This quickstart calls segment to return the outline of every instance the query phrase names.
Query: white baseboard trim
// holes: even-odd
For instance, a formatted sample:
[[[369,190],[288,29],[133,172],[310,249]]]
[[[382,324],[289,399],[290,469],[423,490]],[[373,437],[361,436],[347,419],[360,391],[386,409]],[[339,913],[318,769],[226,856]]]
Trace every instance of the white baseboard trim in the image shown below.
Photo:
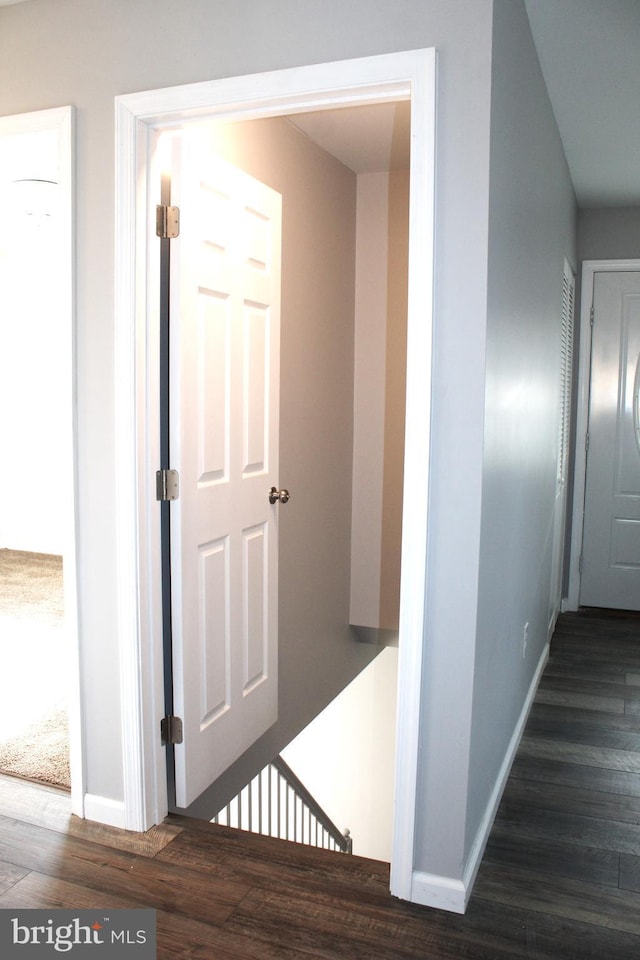
[[[498,808],[528,717],[537,689],[549,655],[549,644],[547,643],[542,652],[517,723],[513,733],[488,803],[474,840],[462,879],[457,879],[414,871],[412,877],[412,901],[419,904],[463,914],[473,889],[477,874]]]
[[[467,899],[464,882],[447,877],[425,873],[420,871],[414,871],[412,875],[411,896],[411,901],[418,904],[461,914],[465,912]]]
[[[123,801],[117,801],[107,798],[95,795],[85,794],[84,799],[84,809],[83,813],[85,819],[110,826],[125,829],[126,820],[125,805]]]

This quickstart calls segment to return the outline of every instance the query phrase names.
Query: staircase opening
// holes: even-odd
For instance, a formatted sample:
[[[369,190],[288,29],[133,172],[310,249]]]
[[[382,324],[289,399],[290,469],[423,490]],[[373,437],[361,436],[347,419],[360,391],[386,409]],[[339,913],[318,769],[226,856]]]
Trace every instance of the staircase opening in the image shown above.
[[[271,763],[267,765],[218,811],[212,822],[304,844],[348,852],[385,862],[391,861],[394,790],[394,757],[398,647],[383,648],[371,664],[328,705]]]
[[[349,829],[341,831],[280,755],[266,766],[213,818],[212,822],[246,831],[343,853],[352,853],[352,841]]]

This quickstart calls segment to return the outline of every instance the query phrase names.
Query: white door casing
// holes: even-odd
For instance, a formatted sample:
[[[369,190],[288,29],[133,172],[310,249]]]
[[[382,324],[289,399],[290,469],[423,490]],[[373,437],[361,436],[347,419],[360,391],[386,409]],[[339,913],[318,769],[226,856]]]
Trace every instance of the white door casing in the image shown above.
[[[624,609],[640,609],[640,271],[611,273],[597,272],[594,277],[591,367],[585,502],[580,599],[581,605]]]
[[[391,874],[391,893],[405,899],[412,899],[414,843],[419,745],[419,721],[424,633],[431,406],[433,304],[436,50],[424,49],[263,73],[123,96],[116,99],[116,284],[115,317],[116,444],[119,467],[116,480],[116,507],[122,699],[124,797],[127,828],[145,830],[167,815],[166,757],[157,732],[164,702],[163,667],[160,646],[162,612],[158,512],[153,493],[159,460],[157,319],[159,281],[156,252],[149,245],[149,224],[156,202],[160,161],[153,150],[158,132],[197,118],[252,119],[333,107],[411,99],[411,146],[406,419],[403,506],[412,522],[403,524],[394,835]]]
[[[180,208],[180,234],[171,245],[170,324],[170,432],[171,464],[180,476],[180,497],[171,504],[171,561],[174,711],[183,721],[183,742],[175,746],[176,804],[185,808],[277,720],[278,539],[277,520],[281,504],[269,502],[268,489],[278,485],[278,441],[281,213],[281,195],[215,155],[204,130],[186,130],[175,136],[171,175],[172,203]]]

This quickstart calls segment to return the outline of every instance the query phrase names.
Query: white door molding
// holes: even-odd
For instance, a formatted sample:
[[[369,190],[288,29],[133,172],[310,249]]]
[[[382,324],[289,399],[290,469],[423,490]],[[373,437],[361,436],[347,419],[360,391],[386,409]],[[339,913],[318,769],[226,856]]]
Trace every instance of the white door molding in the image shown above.
[[[591,367],[591,314],[595,274],[601,272],[640,271],[640,260],[634,259],[616,260],[588,260],[583,262],[582,270],[580,313],[579,369],[578,374],[573,503],[568,597],[563,609],[574,611],[579,608],[580,578],[580,559],[582,550],[586,477],[586,438],[589,414],[589,390]]]
[[[159,174],[154,144],[159,131],[196,118],[252,119],[361,104],[411,99],[411,166],[409,226],[409,276],[404,511],[410,521],[403,524],[396,762],[396,798],[391,883],[392,894],[410,900],[412,884],[422,659],[424,637],[431,401],[435,128],[435,50],[425,49],[225,79],[116,98],[116,260],[115,337],[116,453],[119,466],[116,505],[120,646],[126,827],[141,831],[160,821],[167,812],[165,759],[158,732],[163,709],[160,573],[160,530],[154,492],[159,437],[157,311],[158,268],[147,250],[148,220],[157,201],[149,189]]]

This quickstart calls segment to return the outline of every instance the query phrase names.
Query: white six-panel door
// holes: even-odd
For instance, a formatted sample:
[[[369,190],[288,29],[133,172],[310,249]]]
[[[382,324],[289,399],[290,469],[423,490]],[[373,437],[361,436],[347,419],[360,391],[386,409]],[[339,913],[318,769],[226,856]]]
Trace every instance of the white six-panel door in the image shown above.
[[[640,272],[597,272],[594,277],[593,326],[585,503],[580,600],[581,605],[640,610]]]
[[[171,243],[170,347],[170,432],[171,466],[180,473],[180,496],[171,506],[171,552],[174,712],[183,719],[184,741],[175,747],[176,804],[185,808],[277,720],[278,539],[277,528],[279,504],[269,503],[269,488],[279,486],[278,449],[281,199],[278,193],[216,156],[204,131],[189,130],[174,138],[171,203],[180,207],[180,236]]]

